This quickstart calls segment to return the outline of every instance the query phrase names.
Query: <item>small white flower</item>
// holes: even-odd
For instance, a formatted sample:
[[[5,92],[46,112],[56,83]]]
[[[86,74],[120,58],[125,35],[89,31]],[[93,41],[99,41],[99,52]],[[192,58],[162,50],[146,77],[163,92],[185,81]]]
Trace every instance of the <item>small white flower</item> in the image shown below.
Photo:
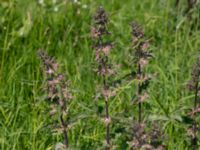
[[[87,9],[89,7],[85,4],[81,6],[83,7],[81,8]]]
[[[42,5],[44,4],[44,0],[38,0],[38,3]]]
[[[54,7],[54,11],[57,12],[58,11],[58,7]]]

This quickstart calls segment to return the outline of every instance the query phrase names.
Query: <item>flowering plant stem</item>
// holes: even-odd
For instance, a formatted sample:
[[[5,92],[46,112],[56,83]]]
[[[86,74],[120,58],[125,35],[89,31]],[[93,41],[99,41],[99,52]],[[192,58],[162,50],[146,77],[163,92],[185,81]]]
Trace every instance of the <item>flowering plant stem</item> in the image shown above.
[[[110,134],[109,131],[110,133],[109,124],[110,123],[106,123],[106,141],[107,145],[110,145],[110,136],[109,138]],[[106,120],[109,120],[110,116],[109,118],[109,110],[108,97],[105,97],[105,102],[106,116]],[[105,75],[103,80],[105,81],[103,81],[104,85],[104,89],[108,88],[107,87],[106,82],[106,78]]]
[[[142,119],[142,103],[139,103],[138,106],[138,122],[141,123]],[[141,67],[139,63],[138,62],[138,67],[137,74],[138,78],[141,78],[142,74]],[[138,87],[138,93],[136,94],[141,95],[142,91],[141,84],[139,80]]]
[[[197,134],[196,136],[197,132],[197,124],[195,119],[195,115],[194,113],[193,123],[192,127],[194,136],[192,139],[193,150],[196,150],[197,148]],[[195,91],[194,106],[194,110],[198,109],[197,108],[198,93],[198,82],[196,82],[195,87]]]
[[[62,113],[60,116],[60,118],[63,129],[64,140],[65,148],[68,149],[68,136],[67,129],[67,125],[64,120],[63,117]]]

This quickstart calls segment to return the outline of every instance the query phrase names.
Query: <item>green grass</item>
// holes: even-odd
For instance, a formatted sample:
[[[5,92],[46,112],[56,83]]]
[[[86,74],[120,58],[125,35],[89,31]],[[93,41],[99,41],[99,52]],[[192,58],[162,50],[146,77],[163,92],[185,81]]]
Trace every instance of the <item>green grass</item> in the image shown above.
[[[190,149],[190,140],[186,134],[187,125],[183,119],[186,114],[188,108],[192,107],[192,101],[193,95],[187,92],[185,86],[190,76],[191,67],[199,54],[200,46],[200,32],[199,9],[194,9],[194,17],[197,21],[192,20],[188,21],[187,17],[183,15],[183,11],[186,7],[184,2],[180,4],[179,10],[175,9],[173,0],[160,1],[158,0],[128,0],[124,1],[120,0],[85,0],[81,1],[81,5],[75,4],[70,1],[61,0],[55,4],[50,1],[45,0],[45,6],[39,5],[36,0],[5,0],[0,2],[0,149],[5,150],[46,150],[54,149],[55,144],[62,141],[62,135],[52,134],[50,126],[51,122],[48,112],[48,105],[44,100],[44,95],[42,91],[43,77],[41,70],[40,63],[37,57],[36,53],[39,48],[46,50],[50,55],[55,57],[61,65],[63,71],[71,82],[74,99],[69,107],[71,111],[71,116],[75,121],[73,126],[69,133],[70,145],[75,149],[93,150],[100,148],[105,137],[105,128],[99,117],[96,117],[98,107],[102,108],[104,100],[94,101],[95,87],[98,80],[93,71],[93,51],[91,47],[90,30],[93,15],[98,6],[102,5],[110,15],[109,29],[112,33],[110,40],[115,43],[115,47],[112,52],[111,58],[115,64],[120,64],[122,68],[117,68],[116,78],[122,76],[134,68],[127,67],[129,62],[131,42],[131,30],[129,24],[134,20],[138,21],[144,29],[146,36],[152,39],[151,44],[151,48],[155,56],[146,71],[157,75],[152,81],[149,88],[150,98],[146,106],[145,114],[145,119],[159,122],[165,134],[165,138],[164,143],[169,150],[176,150]],[[132,108],[129,103],[134,92],[134,80],[131,84],[125,81],[119,88],[116,97],[110,100],[110,111],[112,118],[125,113],[130,117],[132,112],[137,112],[137,107]],[[126,149],[125,136],[123,132],[114,132],[119,126],[124,126],[117,121],[111,128],[112,142],[119,149]],[[85,3],[88,8],[83,8]],[[191,32],[191,25],[193,28]]]

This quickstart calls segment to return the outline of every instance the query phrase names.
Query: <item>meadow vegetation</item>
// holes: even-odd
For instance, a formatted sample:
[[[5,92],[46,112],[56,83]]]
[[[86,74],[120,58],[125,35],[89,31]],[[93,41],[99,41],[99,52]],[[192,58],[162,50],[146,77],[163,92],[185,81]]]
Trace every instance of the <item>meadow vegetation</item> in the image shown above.
[[[199,80],[200,70],[200,2],[190,3],[186,1],[165,0],[55,0],[0,0],[0,150],[39,150],[68,149],[77,150],[114,149],[120,150],[133,149],[158,149],[181,150],[200,149],[200,134],[199,130],[200,120]]]

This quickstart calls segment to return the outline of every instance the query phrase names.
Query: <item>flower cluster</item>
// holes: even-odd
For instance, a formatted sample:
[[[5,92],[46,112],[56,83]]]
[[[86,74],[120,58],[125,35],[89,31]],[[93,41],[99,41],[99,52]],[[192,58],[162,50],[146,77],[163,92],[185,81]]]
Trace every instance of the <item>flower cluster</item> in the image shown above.
[[[136,95],[137,95],[137,99],[136,103],[138,104],[138,119],[140,123],[142,119],[142,105],[141,103],[145,102],[148,97],[149,97],[146,91],[145,93],[144,90],[148,87],[149,83],[150,77],[143,73],[143,69],[148,63],[150,57],[151,59],[152,55],[148,50],[150,45],[148,40],[145,39],[144,33],[138,23],[134,22],[131,24],[132,30],[132,41],[134,52],[134,58],[137,70],[136,71],[136,75],[138,82],[138,86],[137,84],[138,91]]]
[[[43,63],[43,70],[46,76],[46,83],[45,90],[48,96],[47,95],[47,99],[51,104],[50,109],[51,107],[50,115],[56,115],[54,114],[60,115],[60,119],[61,125],[60,125],[62,129],[64,136],[65,147],[68,147],[68,138],[67,131],[68,125],[66,120],[64,119],[68,117],[68,113],[67,104],[71,98],[72,98],[68,88],[68,81],[66,81],[63,74],[59,74],[58,72],[59,64],[51,57],[47,55],[44,51],[40,50],[38,52],[39,59],[40,58]]]
[[[152,56],[152,54],[148,51],[150,44],[149,45],[149,40],[145,40],[145,38],[144,33],[139,25],[135,22],[133,22],[131,26],[132,28],[132,39],[133,47],[135,50],[135,59],[137,63],[141,66],[141,68],[145,67],[148,63],[149,58],[153,57]]]
[[[108,62],[108,56],[113,46],[112,43],[108,42],[103,42],[103,37],[110,34],[107,28],[108,18],[108,16],[105,11],[102,7],[99,7],[99,8],[96,13],[94,17],[94,25],[91,29],[91,37],[93,38],[95,45],[94,43],[93,47],[95,50],[95,59],[98,65],[97,72],[99,75],[103,76],[107,76],[113,73],[111,66]]]
[[[155,150],[164,150],[164,146],[163,145],[158,142],[161,141],[162,134],[158,129],[157,125],[155,123],[153,126],[154,128],[149,132],[145,131],[145,124],[143,123],[136,123],[133,128],[133,130],[135,134],[133,139],[129,144],[132,150],[133,149],[138,149]]]
[[[65,78],[63,74],[58,74],[58,71],[59,65],[53,58],[49,56],[44,52],[40,50],[39,52],[38,50],[38,54],[43,63],[44,72],[45,72],[47,79],[46,89],[48,96],[48,98],[47,99],[58,104],[64,109],[65,105],[65,102],[71,99],[71,95],[68,89],[69,82],[65,80]]]

